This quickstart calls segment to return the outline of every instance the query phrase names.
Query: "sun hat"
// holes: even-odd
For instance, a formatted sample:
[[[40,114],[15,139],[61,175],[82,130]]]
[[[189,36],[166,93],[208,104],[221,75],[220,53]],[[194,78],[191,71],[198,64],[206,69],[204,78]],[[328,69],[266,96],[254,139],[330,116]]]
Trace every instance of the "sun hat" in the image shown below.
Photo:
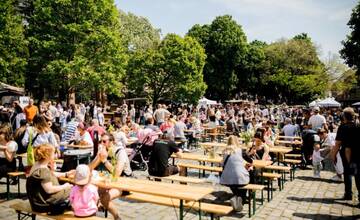
[[[85,185],[89,183],[90,177],[90,169],[87,165],[83,164],[81,164],[77,166],[75,175],[75,179],[74,181],[76,185]]]
[[[316,112],[319,112],[320,110],[320,108],[316,106],[316,108],[315,106],[313,110]]]

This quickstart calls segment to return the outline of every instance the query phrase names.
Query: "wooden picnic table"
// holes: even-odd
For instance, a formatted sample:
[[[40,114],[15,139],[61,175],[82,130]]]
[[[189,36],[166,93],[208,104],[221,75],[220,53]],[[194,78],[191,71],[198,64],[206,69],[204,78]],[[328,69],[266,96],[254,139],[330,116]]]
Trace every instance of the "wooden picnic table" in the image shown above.
[[[219,148],[224,148],[228,145],[226,143],[212,142],[202,142],[204,143],[199,143],[201,147],[206,148],[218,147]]]
[[[176,157],[177,159],[192,160],[202,162],[217,163],[221,163],[223,159],[222,157],[216,156],[213,158],[211,158],[208,156],[198,154],[184,153],[183,153],[181,158],[178,158],[176,154],[172,154],[171,157],[172,159],[173,157],[173,164]]]
[[[98,180],[93,182],[97,187],[108,189],[113,188],[118,189],[124,191],[133,192],[151,195],[180,200],[180,219],[183,219],[184,215],[184,200],[186,203],[193,202],[198,202],[206,196],[214,191],[214,188],[174,184],[169,183],[157,182],[152,181],[148,180],[135,179],[131,178],[119,177],[116,181],[112,182],[112,181],[107,182],[103,179]],[[67,181],[72,181],[72,179],[66,178],[59,178]]]
[[[82,145],[68,144],[64,144],[62,145],[68,148],[72,148],[83,149],[90,149],[94,147],[90,145]]]
[[[292,139],[296,140],[297,139],[301,140],[302,138],[299,136],[283,136],[279,135],[278,137],[277,135],[277,139],[281,139],[279,138],[284,139]]]
[[[302,143],[302,141],[294,140],[290,141],[284,140],[276,140],[275,143],[280,144],[288,144],[301,145]]]

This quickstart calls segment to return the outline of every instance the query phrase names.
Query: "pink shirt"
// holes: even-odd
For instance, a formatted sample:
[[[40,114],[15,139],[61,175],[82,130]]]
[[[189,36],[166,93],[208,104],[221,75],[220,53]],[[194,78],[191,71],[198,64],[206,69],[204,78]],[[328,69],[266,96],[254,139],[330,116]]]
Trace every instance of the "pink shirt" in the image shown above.
[[[97,187],[91,184],[87,184],[89,185],[84,186],[82,190],[80,186],[73,186],[71,190],[70,196],[70,200],[75,216],[83,217],[92,215],[97,212],[97,203],[99,199],[99,197]]]

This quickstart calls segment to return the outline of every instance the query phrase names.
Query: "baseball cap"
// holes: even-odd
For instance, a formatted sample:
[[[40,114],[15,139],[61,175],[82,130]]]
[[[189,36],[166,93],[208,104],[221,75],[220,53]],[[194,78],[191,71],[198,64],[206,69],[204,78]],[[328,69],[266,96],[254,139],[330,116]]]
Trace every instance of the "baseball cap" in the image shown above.
[[[75,175],[75,179],[74,181],[76,185],[85,185],[89,183],[90,177],[90,169],[87,165],[83,164],[81,164],[77,166]]]

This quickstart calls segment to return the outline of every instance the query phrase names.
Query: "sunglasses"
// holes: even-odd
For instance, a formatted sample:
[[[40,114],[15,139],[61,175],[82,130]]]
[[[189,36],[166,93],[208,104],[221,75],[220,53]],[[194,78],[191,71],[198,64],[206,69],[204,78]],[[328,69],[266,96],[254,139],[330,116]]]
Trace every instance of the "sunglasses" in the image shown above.
[[[110,140],[101,140],[101,143],[106,143]]]

